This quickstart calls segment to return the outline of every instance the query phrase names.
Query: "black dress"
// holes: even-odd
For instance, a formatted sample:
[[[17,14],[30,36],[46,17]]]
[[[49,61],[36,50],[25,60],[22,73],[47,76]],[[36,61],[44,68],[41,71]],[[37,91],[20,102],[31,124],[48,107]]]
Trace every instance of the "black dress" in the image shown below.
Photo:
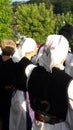
[[[37,67],[35,67],[32,72],[28,81],[28,88],[30,100],[31,106],[34,111],[38,113],[40,113],[44,115],[51,115],[57,117],[58,119],[62,119],[65,120],[68,108],[68,98],[67,91],[69,83],[72,79],[73,78],[68,75],[63,71],[59,69],[55,68],[53,68],[52,73],[47,72],[43,67],[39,66]]]
[[[16,68],[16,64],[12,61],[11,57],[9,60],[5,61],[3,61],[1,55],[0,57],[0,114],[2,121],[2,130],[9,130],[9,114],[10,110],[11,100],[14,89],[13,83],[16,81],[15,73],[17,72],[15,72],[17,67]]]

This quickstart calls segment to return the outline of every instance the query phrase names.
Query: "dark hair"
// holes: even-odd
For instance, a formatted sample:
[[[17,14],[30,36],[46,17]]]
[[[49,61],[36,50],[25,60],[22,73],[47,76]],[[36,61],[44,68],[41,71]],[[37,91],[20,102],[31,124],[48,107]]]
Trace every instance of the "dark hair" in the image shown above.
[[[59,31],[59,34],[65,36],[63,37],[67,38],[68,41],[70,41],[72,37],[73,33],[73,26],[69,24],[66,24],[66,25],[62,27]]]
[[[10,56],[11,55],[12,57],[15,51],[14,48],[8,47],[4,47],[6,48],[2,49],[2,54],[5,55]]]

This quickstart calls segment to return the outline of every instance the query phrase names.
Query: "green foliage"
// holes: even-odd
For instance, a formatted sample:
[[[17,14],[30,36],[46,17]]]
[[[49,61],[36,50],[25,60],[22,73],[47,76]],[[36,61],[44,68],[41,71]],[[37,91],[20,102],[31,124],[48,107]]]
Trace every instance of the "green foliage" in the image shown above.
[[[73,26],[73,14],[70,12],[65,13],[67,14],[62,13],[62,15],[58,14],[59,15],[55,15],[56,22],[55,27],[55,33],[57,33],[58,35],[58,33],[62,26],[63,26],[68,23],[69,24]],[[70,44],[70,45],[73,49],[73,38],[72,38],[69,44]]]
[[[25,4],[19,5],[16,12],[15,13],[15,18],[16,18],[15,20],[17,25],[15,29],[16,29],[16,32],[18,32],[23,35],[27,35],[26,36],[34,38],[37,42],[38,43],[44,43],[46,38],[49,34],[53,34],[54,33],[58,34],[58,33],[60,29],[64,24],[68,23],[72,25],[73,25],[73,14],[70,12],[59,14],[57,14],[57,15],[53,13],[53,6],[50,5],[49,9],[46,8],[46,4],[45,3],[41,3],[40,1],[39,5],[35,4]],[[58,1],[61,2],[61,1],[62,0]]]
[[[10,5],[11,1],[9,0],[0,0],[0,41],[5,38],[10,37],[11,37],[12,33],[10,32],[12,32],[11,27],[12,18],[12,14],[11,3]]]
[[[50,0],[31,0],[26,3],[32,3],[30,4],[36,3],[38,5],[41,3],[45,3],[46,9],[50,9],[49,8],[51,4]]]
[[[39,5],[39,3],[45,2],[44,3],[46,4],[46,8],[49,9],[49,7],[52,3],[53,7],[53,10],[55,14],[59,14],[66,13],[71,11],[73,14],[73,0],[31,0],[27,3],[35,3]]]
[[[58,0],[60,1],[54,0],[35,0],[31,0],[31,2],[30,1],[30,5],[28,1],[28,3],[13,3],[13,5],[11,5],[11,0],[0,0],[0,40],[6,38],[10,37],[14,39],[15,39],[18,33],[20,33],[22,35],[26,35],[27,37],[31,37],[35,39],[37,43],[44,43],[46,38],[49,34],[58,33],[60,29],[64,24],[68,23],[72,25],[73,25],[73,13],[72,15],[73,7],[73,0]],[[35,4],[31,4],[32,3],[34,3]],[[71,43],[73,43],[72,41]]]
[[[16,27],[16,31],[17,31],[24,35],[34,38],[37,42],[38,43],[43,43],[45,38],[47,38],[45,37],[51,33],[53,33],[55,23],[52,6],[51,6],[49,10],[47,9],[46,8],[44,3],[40,3],[39,6],[36,4],[31,4],[25,5],[27,4],[20,6],[19,5],[15,14],[17,26],[18,25],[20,26]]]
[[[67,23],[73,25],[73,14],[70,12],[65,13],[67,14],[62,13],[62,15],[58,14],[59,15],[55,15],[56,23],[56,27],[55,25],[56,29],[55,27],[55,33],[58,33],[62,26],[63,26]]]

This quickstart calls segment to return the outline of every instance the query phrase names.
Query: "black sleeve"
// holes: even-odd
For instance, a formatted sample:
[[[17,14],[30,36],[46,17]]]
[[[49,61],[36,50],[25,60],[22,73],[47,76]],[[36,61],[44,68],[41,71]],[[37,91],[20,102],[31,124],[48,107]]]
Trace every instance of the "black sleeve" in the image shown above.
[[[25,74],[25,69],[30,63],[31,65],[31,61],[25,57],[23,58],[17,63],[16,74],[16,78],[15,87],[20,90],[26,91],[26,82],[27,78]]]

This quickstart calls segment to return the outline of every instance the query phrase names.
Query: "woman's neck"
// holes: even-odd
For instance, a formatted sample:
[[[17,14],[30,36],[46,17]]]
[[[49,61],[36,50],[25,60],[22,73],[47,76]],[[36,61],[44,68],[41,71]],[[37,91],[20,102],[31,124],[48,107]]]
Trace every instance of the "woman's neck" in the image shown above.
[[[64,65],[62,64],[59,65],[57,64],[53,67],[58,68],[62,70],[64,70]]]
[[[4,55],[2,57],[3,61],[6,61],[10,59],[12,57]]]

